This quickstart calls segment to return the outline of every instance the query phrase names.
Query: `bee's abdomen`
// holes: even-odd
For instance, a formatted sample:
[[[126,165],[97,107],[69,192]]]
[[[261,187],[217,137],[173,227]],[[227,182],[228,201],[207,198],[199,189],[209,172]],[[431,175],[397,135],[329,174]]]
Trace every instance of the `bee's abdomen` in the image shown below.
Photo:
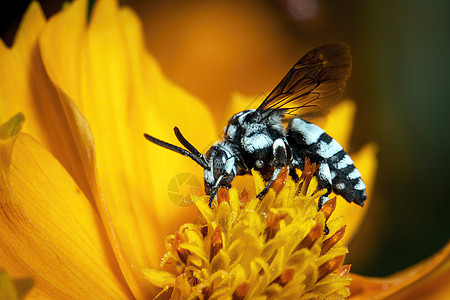
[[[349,155],[345,152],[340,144],[319,127],[313,124],[296,117],[290,122],[287,134],[296,145],[290,145],[294,147],[304,147],[307,157],[309,152],[317,158],[318,156],[321,163],[327,163],[330,170],[332,190],[337,194],[343,196],[349,202],[354,202],[362,206],[367,197],[366,192],[366,187],[361,178],[361,174],[355,166]]]
[[[327,160],[329,164],[332,180],[333,191],[337,194],[343,196],[347,201],[356,203],[362,206],[367,198],[366,191],[366,186],[362,180],[360,172],[354,165],[353,161],[347,153],[343,149]]]

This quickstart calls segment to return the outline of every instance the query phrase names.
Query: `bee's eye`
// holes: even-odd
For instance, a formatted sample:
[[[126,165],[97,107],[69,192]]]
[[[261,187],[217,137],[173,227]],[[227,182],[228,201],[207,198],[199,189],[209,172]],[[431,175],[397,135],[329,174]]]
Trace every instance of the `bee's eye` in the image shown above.
[[[213,161],[213,171],[215,179],[219,178],[219,176],[223,174],[227,157],[226,153],[222,150],[218,150],[216,154]]]
[[[205,154],[205,156],[206,160],[210,160],[209,159],[213,153],[213,147],[212,147],[210,148],[209,148]]]

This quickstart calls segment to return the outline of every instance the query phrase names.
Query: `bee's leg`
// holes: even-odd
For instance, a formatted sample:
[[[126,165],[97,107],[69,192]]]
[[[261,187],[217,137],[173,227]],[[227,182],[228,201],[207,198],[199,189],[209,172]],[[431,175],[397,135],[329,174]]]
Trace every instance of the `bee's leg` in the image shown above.
[[[328,165],[326,162],[322,162],[316,174],[319,181],[319,189],[321,189],[326,188],[327,190],[326,194],[322,195],[319,199],[318,205],[318,209],[319,211],[328,200],[329,200],[328,195],[331,193],[332,189],[332,182],[331,173]],[[329,230],[327,225],[325,222],[324,234],[328,234]]]
[[[321,189],[327,188],[327,193],[321,196],[319,200],[318,206],[319,210],[321,209],[324,203],[328,201],[328,195],[331,193],[332,189],[332,182],[331,173],[328,165],[326,162],[322,162],[319,167],[319,168],[316,173],[319,183],[318,188]]]
[[[281,167],[277,167],[274,171],[272,176],[269,182],[265,187],[257,196],[257,198],[262,199],[262,198],[268,191],[270,187],[277,177],[281,169]]]
[[[280,138],[275,140],[272,147],[273,153],[273,162],[275,166],[275,169],[269,182],[265,187],[257,196],[257,198],[262,199],[262,198],[268,191],[270,187],[277,177],[282,167],[287,165],[288,163],[288,155],[290,155],[290,151],[285,142],[283,139]]]
[[[222,174],[217,180],[212,190],[210,195],[209,204],[208,204],[210,208],[216,194],[220,186],[220,183],[224,176],[224,174]]]
[[[212,203],[216,194],[218,190],[218,188],[215,189],[211,192],[209,201],[208,205],[210,209],[212,204]]]
[[[294,182],[297,183],[299,181],[299,177],[297,173],[295,168],[294,167],[290,167],[289,174]]]

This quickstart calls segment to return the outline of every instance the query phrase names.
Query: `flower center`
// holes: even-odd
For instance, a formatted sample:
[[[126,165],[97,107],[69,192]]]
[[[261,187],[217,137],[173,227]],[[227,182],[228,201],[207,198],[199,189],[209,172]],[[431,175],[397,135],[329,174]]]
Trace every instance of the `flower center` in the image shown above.
[[[336,198],[330,200],[318,211],[318,199],[326,190],[317,191],[317,180],[313,175],[318,166],[307,162],[297,184],[287,177],[289,169],[282,170],[269,193],[261,200],[250,196],[247,188],[240,192],[233,188],[229,190],[222,188],[217,192],[217,206],[210,209],[206,198],[199,198],[194,201],[201,214],[195,222],[182,225],[178,231],[166,239],[166,252],[160,264],[167,271],[159,271],[143,268],[144,275],[149,281],[171,293],[175,299],[202,299],[215,298],[252,299],[257,297],[296,298],[303,296],[310,298],[320,298],[331,297],[344,298],[349,296],[348,286],[351,280],[348,275],[350,266],[342,266],[348,249],[340,242],[345,232],[343,217],[329,219],[336,206]],[[259,173],[253,172],[256,187],[264,187],[263,179]],[[325,224],[329,227],[329,234],[324,234]]]

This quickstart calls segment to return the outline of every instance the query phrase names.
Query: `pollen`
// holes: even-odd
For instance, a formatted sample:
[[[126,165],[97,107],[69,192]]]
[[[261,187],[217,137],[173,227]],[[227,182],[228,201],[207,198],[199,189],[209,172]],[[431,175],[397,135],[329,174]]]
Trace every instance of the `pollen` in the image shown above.
[[[282,170],[273,186],[261,201],[255,197],[264,187],[264,181],[259,173],[253,172],[257,194],[252,196],[247,188],[239,192],[236,188],[218,190],[217,200],[211,209],[208,205],[209,198],[197,197],[194,202],[200,213],[198,218],[193,222],[182,225],[176,233],[166,238],[166,253],[161,261],[161,270],[142,268],[143,275],[154,285],[163,289],[160,295],[174,299],[264,299],[272,298],[295,299],[338,299],[348,297],[350,293],[348,287],[351,281],[349,274],[350,265],[343,265],[347,249],[342,241],[346,228],[343,217],[333,218],[332,214],[336,206],[336,199],[331,199],[318,211],[318,200],[326,191],[317,189],[317,180],[313,175],[318,166],[307,162],[298,182],[293,182],[288,175],[289,169]],[[328,234],[323,234],[326,227],[330,230]]]

